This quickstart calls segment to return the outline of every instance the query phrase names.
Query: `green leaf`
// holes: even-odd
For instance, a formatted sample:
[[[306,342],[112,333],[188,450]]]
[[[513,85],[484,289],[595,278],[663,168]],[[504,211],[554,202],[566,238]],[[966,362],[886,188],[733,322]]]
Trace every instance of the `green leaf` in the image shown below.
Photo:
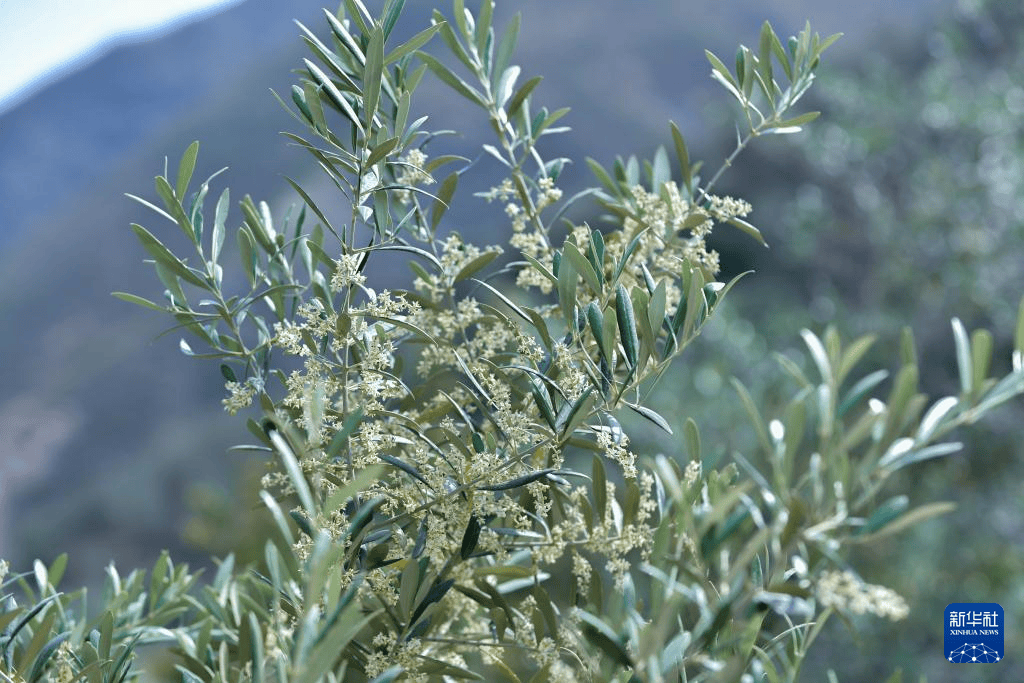
[[[767,131],[778,134],[782,134],[798,132],[802,129],[802,126],[815,120],[819,117],[821,112],[817,111],[811,111],[790,119],[775,122],[766,127]]]
[[[632,302],[624,286],[619,283],[616,294],[616,314],[620,337],[626,356],[631,368],[636,366],[638,358],[638,348],[639,344]],[[666,429],[670,434],[672,430]]]
[[[475,23],[474,42],[479,53],[484,54],[489,33],[492,33],[492,25],[494,6],[494,0],[483,0],[480,4],[480,8],[477,15]]]
[[[870,516],[865,523],[863,527],[859,530],[857,535],[869,534],[881,528],[901,515],[906,509],[909,503],[909,498],[904,495],[899,495],[890,499],[877,508]]]
[[[683,276],[685,293],[686,291],[685,308],[680,303],[680,308],[686,314],[683,318],[681,327],[684,339],[688,339],[696,333],[703,318],[698,319],[698,315],[704,316],[706,312],[706,302],[703,291],[704,281],[700,269],[687,264],[683,266],[688,269]]]
[[[971,348],[965,328],[958,318],[953,318],[951,322],[954,334],[954,338],[956,349],[956,354],[960,380],[961,390],[963,394],[969,394],[974,386],[972,368],[973,368]]]
[[[693,185],[692,170],[687,148],[683,137],[679,129],[675,123],[670,120],[670,126],[677,158],[679,162],[684,185],[691,196],[693,192]]]
[[[837,416],[841,417],[853,407],[870,391],[888,377],[889,373],[885,370],[878,370],[864,377],[855,384],[848,392],[845,398],[843,398],[837,410]]]
[[[792,81],[793,77],[792,65],[777,35],[766,21],[766,25],[770,34],[771,44],[771,50],[774,55],[782,67],[788,80]]]
[[[745,99],[740,91],[740,87],[736,80],[729,72],[727,67],[723,64],[719,58],[709,51],[705,49],[705,54],[712,67],[712,77],[719,82],[742,103],[745,103]]]
[[[373,147],[364,165],[369,168],[392,152],[397,146],[400,139],[396,136],[385,140]]]
[[[488,103],[481,93],[467,83],[429,53],[420,51],[416,54],[438,78],[462,96],[481,107],[486,108]]]
[[[384,64],[388,65],[401,59],[417,50],[427,43],[436,33],[441,28],[441,24],[436,24],[425,29],[416,34],[405,43],[391,51],[384,59]]]
[[[589,641],[613,660],[618,665],[628,670],[633,670],[633,663],[621,639],[604,621],[584,610],[577,609],[575,613],[582,623],[583,634]]]
[[[183,198],[194,171],[196,164],[199,147],[198,141],[193,141],[186,150],[183,155],[179,164],[175,188],[175,194],[179,199]]]
[[[589,387],[574,401],[567,401],[561,408],[556,417],[556,427],[560,434],[564,435],[571,434],[575,429],[579,420],[583,419],[587,415],[589,408],[594,403],[590,396],[593,392],[593,387]],[[584,406],[588,406],[588,410],[583,410]]]
[[[902,365],[917,365],[916,346],[912,328],[909,326],[904,326],[901,331],[900,344],[900,357]]]
[[[405,0],[391,0],[386,7],[386,12],[383,23],[383,39],[386,40],[390,35],[402,11],[405,4]],[[369,55],[366,56],[369,60]]]
[[[971,336],[972,366],[972,374],[973,378],[972,393],[975,397],[980,396],[983,385],[988,376],[993,346],[993,338],[990,332],[984,329],[974,330]]]
[[[605,188],[609,192],[614,196],[619,194],[619,189],[616,183],[611,177],[599,162],[587,156],[586,162],[591,171],[597,179]]]
[[[512,55],[515,50],[521,23],[521,16],[517,13],[511,19],[496,49],[493,67],[494,72],[500,74],[504,72],[510,64]]]
[[[656,151],[654,156],[651,175],[652,179],[652,192],[659,193],[667,182],[671,181],[671,171],[666,150],[660,145]]]
[[[511,97],[517,80],[521,70],[519,66],[513,65],[505,70],[498,82],[494,96],[498,107],[504,107]]]
[[[348,645],[361,631],[378,617],[380,610],[369,613],[361,618],[354,604],[349,606],[328,630],[322,634],[319,641],[305,659],[292,679],[296,683],[314,683],[322,678],[330,670],[334,669],[338,660],[345,658]]]
[[[303,59],[304,63],[314,81],[327,96],[329,100],[361,133],[365,134],[365,130],[356,112],[331,80],[318,66],[308,59]]]
[[[625,405],[637,413],[657,426],[670,435],[674,432],[665,418],[655,411],[645,406],[624,402]]]
[[[372,130],[380,96],[384,64],[384,51],[385,31],[390,32],[388,28],[383,29],[375,27],[371,32],[366,50],[366,60],[363,72],[363,91],[364,123],[366,130]],[[396,9],[400,10],[405,0],[400,0],[392,4],[392,10]]]
[[[196,275],[161,242],[147,230],[138,224],[132,224],[131,227],[146,250],[158,263],[164,266],[176,276],[200,288],[207,289],[207,285]]]
[[[738,378],[732,378],[731,381],[751,422],[760,445],[767,454],[771,454],[774,450],[772,446],[762,417],[744,384]]]
[[[535,76],[526,81],[510,98],[506,107],[507,115],[510,119],[516,115],[532,92],[543,79],[541,76]]]
[[[451,172],[441,184],[431,210],[430,225],[432,230],[435,230],[439,224],[441,219],[449,207],[458,183],[458,172]]]
[[[55,588],[59,585],[67,566],[68,561],[68,557],[67,553],[61,553],[51,564],[47,572],[47,580],[49,584]]]
[[[596,301],[592,301],[587,306],[586,313],[592,333],[598,345],[599,350],[602,357],[606,362],[610,362],[611,353],[603,332],[604,321],[604,317]]]
[[[454,583],[454,579],[449,579],[434,584],[425,597],[416,608],[410,621],[410,625],[415,623],[427,608],[430,605],[441,600],[444,596],[451,588]]]
[[[167,311],[166,308],[146,299],[129,293],[121,292],[112,292],[112,296],[124,301],[135,304],[158,311],[163,312]]]
[[[221,194],[216,206],[214,223],[211,240],[211,260],[215,263],[218,261],[225,237],[225,225],[229,207],[230,197],[229,189],[225,188]]]
[[[480,520],[475,515],[471,515],[462,539],[460,551],[460,556],[462,560],[467,560],[475,549],[479,539],[481,528]]]
[[[458,282],[471,277],[491,263],[500,254],[496,251],[486,251],[479,255],[461,268],[455,276],[454,282]]]
[[[938,502],[923,505],[903,514],[887,525],[881,528],[877,532],[853,537],[848,541],[856,543],[870,543],[937,516],[949,513],[956,509],[956,504],[951,502]]]
[[[875,335],[866,335],[859,338],[849,345],[838,364],[835,381],[837,386],[842,384],[849,373],[864,356],[876,340]]]
[[[306,513],[311,519],[316,517],[317,512],[309,485],[297,458],[288,442],[278,428],[270,428],[267,434],[281,458],[292,485]]]
[[[684,434],[687,447],[687,451],[690,461],[701,462],[701,445],[698,427],[692,417],[688,417],[684,425]]]
[[[488,491],[504,491],[520,487],[546,477],[551,473],[556,472],[555,468],[543,468],[501,483],[495,484],[477,486],[477,489]]]
[[[833,381],[833,374],[831,364],[828,359],[828,355],[821,341],[814,333],[807,329],[803,329],[800,333],[807,346],[812,358],[816,365],[823,383],[830,385]]]
[[[257,265],[254,241],[250,229],[244,225],[239,228],[237,235],[237,239],[239,250],[239,256],[245,273],[251,286],[255,287],[257,279],[256,273]]]
[[[583,256],[574,243],[567,240],[563,247],[562,253],[564,258],[571,260],[576,271],[583,276],[584,280],[595,294],[600,294],[602,291],[602,283],[590,262]]]
[[[558,299],[564,318],[571,331],[575,323],[575,316],[574,311],[576,303],[576,296],[578,275],[573,262],[567,258],[560,261],[558,268],[557,283]]]
[[[40,623],[36,625],[31,639],[25,649],[21,652],[16,667],[22,671],[27,671],[32,668],[33,661],[53,635],[53,626],[58,614],[58,610],[49,610]]]
[[[536,383],[531,381],[531,391],[535,402],[543,418],[552,429],[556,429],[556,417],[552,406],[545,390]]]

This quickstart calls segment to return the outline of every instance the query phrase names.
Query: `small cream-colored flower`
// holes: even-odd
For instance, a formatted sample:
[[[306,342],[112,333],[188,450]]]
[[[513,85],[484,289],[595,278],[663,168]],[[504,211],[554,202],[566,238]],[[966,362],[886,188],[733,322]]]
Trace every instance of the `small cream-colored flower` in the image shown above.
[[[254,378],[251,378],[243,383],[230,381],[226,382],[225,387],[230,395],[221,401],[229,415],[235,415],[240,410],[249,406],[258,389],[257,384]]]
[[[412,187],[431,184],[435,182],[432,176],[425,169],[428,156],[419,149],[411,149],[399,160],[402,162],[396,175],[396,184]],[[408,204],[411,200],[411,190],[403,188],[393,190],[395,198],[402,204]]]
[[[902,597],[887,587],[865,583],[850,571],[829,571],[822,574],[816,582],[815,592],[822,605],[859,614],[869,613],[888,618],[895,621],[905,618],[909,613],[909,608]]]
[[[362,285],[366,279],[364,275],[359,271],[362,264],[363,255],[356,253],[342,254],[342,256],[331,279],[330,284],[332,291],[339,292],[354,285]]]

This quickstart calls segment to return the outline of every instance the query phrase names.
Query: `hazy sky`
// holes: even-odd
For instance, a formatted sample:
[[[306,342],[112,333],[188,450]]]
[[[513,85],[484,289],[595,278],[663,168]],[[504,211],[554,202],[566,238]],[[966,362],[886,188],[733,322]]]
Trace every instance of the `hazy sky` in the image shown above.
[[[0,0],[0,110],[5,109],[38,87],[98,57],[119,44],[152,37],[187,22],[243,0]]]

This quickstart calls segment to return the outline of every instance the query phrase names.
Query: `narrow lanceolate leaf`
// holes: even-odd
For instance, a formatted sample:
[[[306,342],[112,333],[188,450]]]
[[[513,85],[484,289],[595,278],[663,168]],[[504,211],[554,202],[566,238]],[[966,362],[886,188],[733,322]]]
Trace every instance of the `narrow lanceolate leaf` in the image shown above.
[[[517,488],[541,479],[546,477],[547,475],[556,471],[554,468],[547,468],[538,470],[507,481],[496,484],[478,486],[478,490],[493,491],[502,491]]]
[[[607,624],[597,617],[585,611],[577,609],[575,613],[582,623],[582,629],[586,638],[620,666],[628,670],[633,669],[633,663],[623,642]]]
[[[468,559],[476,547],[480,536],[481,526],[479,519],[475,515],[471,515],[470,519],[462,539],[460,551],[460,556],[462,560]]]
[[[311,519],[316,516],[316,510],[310,488],[300,465],[291,447],[278,429],[272,429],[268,431],[268,436],[274,445],[280,456],[301,504]]]
[[[888,377],[888,371],[882,370],[878,370],[866,376],[857,382],[849,391],[838,407],[836,416],[841,417],[852,408],[874,388]]]
[[[736,378],[732,378],[732,383],[736,391],[740,397],[742,403],[754,428],[759,443],[766,453],[772,453],[773,449],[762,417],[744,384]]]
[[[197,276],[161,242],[147,230],[138,224],[132,224],[131,227],[146,250],[155,260],[158,264],[162,265],[175,275],[196,286],[206,289],[206,284]]]
[[[410,625],[415,623],[423,613],[429,605],[439,601],[444,597],[454,584],[454,579],[448,579],[434,584],[424,598],[416,608],[410,620]]]
[[[607,345],[607,341],[603,333],[604,317],[596,301],[591,301],[587,307],[586,313],[591,330],[596,340],[602,357],[606,362],[610,362],[610,351]]]
[[[768,246],[760,230],[748,222],[738,217],[731,217],[726,220],[731,225],[739,229],[755,239],[764,246]]]
[[[847,540],[856,543],[870,543],[937,516],[952,512],[957,506],[952,502],[937,502],[920,506],[902,514],[892,521],[873,533],[855,536]]]
[[[127,302],[143,306],[150,309],[163,312],[167,310],[166,308],[155,303],[147,299],[129,293],[121,292],[113,292],[112,296]]]
[[[683,181],[688,193],[692,195],[693,183],[691,166],[686,145],[683,137],[679,129],[675,123],[670,121],[670,126],[677,158],[679,162]]]
[[[385,41],[390,35],[405,5],[405,0],[394,0],[388,4],[387,13],[383,22],[383,37]]]
[[[383,28],[374,28],[371,33],[366,53],[366,62],[364,66],[363,78],[364,124],[367,130],[372,130],[380,95],[384,64],[384,42],[385,38]],[[396,3],[397,6],[403,3]]]
[[[175,188],[175,194],[179,200],[183,198],[195,168],[199,146],[198,141],[194,141],[189,146],[183,155],[179,165]]]
[[[559,303],[565,320],[571,330],[574,324],[574,309],[576,302],[577,278],[577,272],[571,259],[563,258],[559,264],[558,281],[557,286]]]
[[[211,242],[211,261],[217,263],[225,238],[225,227],[230,201],[230,194],[229,189],[225,188],[219,198],[215,211],[215,216]]]
[[[330,102],[336,106],[339,110],[360,132],[365,134],[365,130],[358,116],[346,99],[326,74],[314,63],[308,59],[303,60],[312,78],[327,95]]]
[[[436,229],[439,224],[441,219],[449,207],[458,183],[458,172],[451,172],[441,184],[437,195],[432,207],[430,221],[431,229]]]
[[[552,406],[545,390],[536,383],[531,381],[531,391],[541,415],[552,429],[556,429],[556,417]]]
[[[902,514],[908,506],[909,502],[909,498],[903,494],[892,498],[881,505],[873,512],[856,535],[868,534],[878,530]]]
[[[451,88],[477,105],[486,108],[487,103],[484,97],[475,89],[458,76],[434,57],[428,53],[422,52],[417,52],[418,56],[437,77]]]
[[[411,38],[405,43],[388,53],[384,60],[385,65],[390,64],[417,50],[427,43],[441,27],[441,24],[436,24],[421,31]]]
[[[521,108],[523,104],[532,92],[542,80],[542,76],[535,76],[524,83],[512,96],[509,100],[507,106],[507,116],[511,119]]]
[[[957,318],[953,318],[951,323],[953,329],[956,348],[956,355],[962,393],[966,394],[970,392],[973,386],[973,379],[971,353],[970,344],[967,333],[961,321]]]
[[[458,282],[471,277],[491,263],[499,254],[497,251],[486,251],[481,254],[462,267],[455,276],[454,281]]]
[[[746,101],[735,79],[729,72],[727,67],[723,64],[719,58],[709,51],[705,50],[706,56],[712,66],[712,77],[719,82],[742,103]]]
[[[698,427],[692,417],[688,417],[684,425],[684,430],[689,458],[692,461],[701,462],[701,445]]]
[[[616,313],[620,337],[630,367],[635,367],[638,357],[638,348],[639,344],[632,302],[624,286],[619,283],[616,293]]]
[[[578,273],[582,275],[584,280],[595,294],[599,294],[602,290],[602,284],[597,273],[589,260],[585,258],[575,245],[571,242],[567,241],[563,247],[563,257],[572,261],[574,267]]]
[[[973,381],[972,386],[972,391],[975,396],[979,396],[983,385],[987,378],[992,356],[993,338],[990,332],[982,328],[973,332],[971,336],[972,366]]]
[[[822,382],[829,384],[832,380],[832,369],[825,349],[820,340],[814,333],[807,329],[803,329],[800,333],[806,344],[822,378]]]
[[[394,456],[386,454],[381,454],[377,456],[383,461],[405,472],[423,484],[429,486],[429,484],[419,470],[410,464],[405,462]]]
[[[787,120],[777,122],[771,125],[770,132],[780,134],[799,132],[805,124],[812,122],[820,116],[820,112],[816,111],[812,111]]]
[[[607,507],[607,496],[606,473],[602,456],[596,453],[593,457],[592,473],[595,502],[598,519],[598,524],[602,524],[605,518]]]
[[[643,417],[647,419],[670,435],[672,435],[673,431],[665,418],[655,411],[645,406],[637,404],[631,404],[627,402],[625,405],[636,412]]]
[[[521,22],[521,16],[517,13],[509,23],[501,39],[498,44],[495,52],[494,69],[496,73],[503,73],[509,65],[516,46]]]

